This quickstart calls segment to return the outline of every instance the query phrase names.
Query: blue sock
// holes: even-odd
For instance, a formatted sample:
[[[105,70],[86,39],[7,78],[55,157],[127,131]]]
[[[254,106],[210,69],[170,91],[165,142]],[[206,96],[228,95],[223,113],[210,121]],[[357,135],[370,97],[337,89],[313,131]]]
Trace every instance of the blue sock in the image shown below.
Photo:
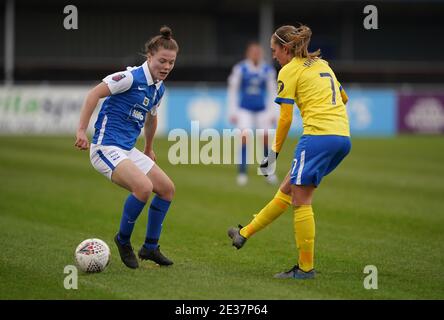
[[[246,163],[247,153],[247,146],[246,144],[242,144],[241,155],[241,162],[239,166],[239,173],[244,174],[246,173],[247,169]]]
[[[268,150],[269,152],[268,148],[268,144],[266,143],[264,143],[264,148],[263,146],[264,150],[264,157],[267,157],[268,155]]]
[[[124,205],[123,215],[122,215],[118,237],[119,242],[122,244],[127,244],[130,240],[130,238],[134,228],[135,222],[143,209],[146,203],[139,200],[132,194],[130,194],[127,199]]]
[[[170,201],[164,200],[160,198],[156,195],[153,199],[149,208],[148,221],[146,237],[144,245],[147,249],[154,249],[158,247],[158,243],[160,236],[162,228],[162,224],[171,203]]]

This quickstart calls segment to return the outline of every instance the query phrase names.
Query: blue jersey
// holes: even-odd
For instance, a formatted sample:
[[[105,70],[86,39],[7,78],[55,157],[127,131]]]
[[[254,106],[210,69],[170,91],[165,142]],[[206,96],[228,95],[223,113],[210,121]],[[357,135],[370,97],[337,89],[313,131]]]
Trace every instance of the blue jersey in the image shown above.
[[[265,110],[269,102],[268,96],[275,95],[275,87],[276,75],[275,70],[270,64],[262,63],[256,66],[248,60],[245,60],[235,65],[229,79],[229,95],[231,95],[231,104],[236,104],[236,106],[247,110],[256,112]],[[234,109],[232,105],[230,109]]]
[[[131,150],[134,146],[143,126],[148,112],[155,116],[165,89],[162,81],[154,83],[146,61],[141,67],[130,68],[126,71],[118,72],[108,76],[103,79],[111,91],[111,95],[106,98],[101,107],[95,126],[95,132],[92,143],[102,145],[110,145],[117,146],[126,150]]]

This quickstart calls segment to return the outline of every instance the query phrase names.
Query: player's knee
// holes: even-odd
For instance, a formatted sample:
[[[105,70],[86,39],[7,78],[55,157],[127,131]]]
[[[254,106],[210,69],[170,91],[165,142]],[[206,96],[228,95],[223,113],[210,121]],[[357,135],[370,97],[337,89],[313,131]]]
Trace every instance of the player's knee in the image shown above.
[[[154,186],[154,192],[161,198],[168,201],[172,201],[173,198],[175,193],[175,186],[173,182],[167,176],[157,182]]]
[[[291,189],[292,199],[292,206],[311,205],[312,203],[313,195],[315,186],[296,186],[292,185]]]
[[[165,185],[161,192],[162,193],[161,197],[166,200],[171,201],[172,201],[173,198],[175,193],[175,187],[174,183],[170,180]]]
[[[310,205],[312,200],[311,196],[307,196],[299,194],[293,194],[292,197],[292,204],[293,206]]]
[[[168,191],[167,189],[170,199],[171,197],[171,201],[174,196],[175,192],[175,186],[173,182],[171,180],[170,183],[168,187]]]
[[[145,181],[140,183],[139,183],[134,187],[133,192],[136,196],[137,198],[141,200],[146,201],[148,200],[153,190],[153,186],[151,182],[148,180]]]

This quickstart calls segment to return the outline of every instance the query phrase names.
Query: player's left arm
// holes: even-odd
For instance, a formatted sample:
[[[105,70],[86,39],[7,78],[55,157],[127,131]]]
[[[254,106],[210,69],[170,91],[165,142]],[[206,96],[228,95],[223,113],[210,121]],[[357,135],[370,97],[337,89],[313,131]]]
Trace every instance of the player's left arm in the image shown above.
[[[153,148],[154,138],[157,127],[157,114],[153,115],[153,113],[147,111],[144,129],[145,143],[144,153],[154,161],[156,161],[156,157]]]

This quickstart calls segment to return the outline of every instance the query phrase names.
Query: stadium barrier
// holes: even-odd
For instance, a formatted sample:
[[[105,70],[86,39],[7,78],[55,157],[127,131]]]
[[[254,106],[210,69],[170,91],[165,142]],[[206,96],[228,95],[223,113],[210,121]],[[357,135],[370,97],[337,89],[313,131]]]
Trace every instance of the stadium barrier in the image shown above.
[[[351,88],[347,90],[350,99],[347,108],[350,119],[351,130],[353,136],[375,136],[386,137],[393,136],[399,133],[415,133],[438,134],[444,133],[444,95],[440,93],[415,91],[407,93],[400,92],[390,89],[355,89]],[[79,116],[79,112],[89,88],[85,86],[17,86],[8,87],[3,86],[0,90],[0,134],[74,134]],[[197,87],[177,87],[171,86],[167,90],[159,110],[158,134],[166,136],[171,129],[181,128],[189,132],[191,128],[191,121],[199,121],[200,129],[213,128],[219,131],[223,129],[232,127],[228,120],[226,100],[226,89],[222,87],[215,88]],[[296,107],[294,121],[290,134],[297,135],[302,132],[302,123]],[[94,121],[91,121],[89,129],[91,132]]]

